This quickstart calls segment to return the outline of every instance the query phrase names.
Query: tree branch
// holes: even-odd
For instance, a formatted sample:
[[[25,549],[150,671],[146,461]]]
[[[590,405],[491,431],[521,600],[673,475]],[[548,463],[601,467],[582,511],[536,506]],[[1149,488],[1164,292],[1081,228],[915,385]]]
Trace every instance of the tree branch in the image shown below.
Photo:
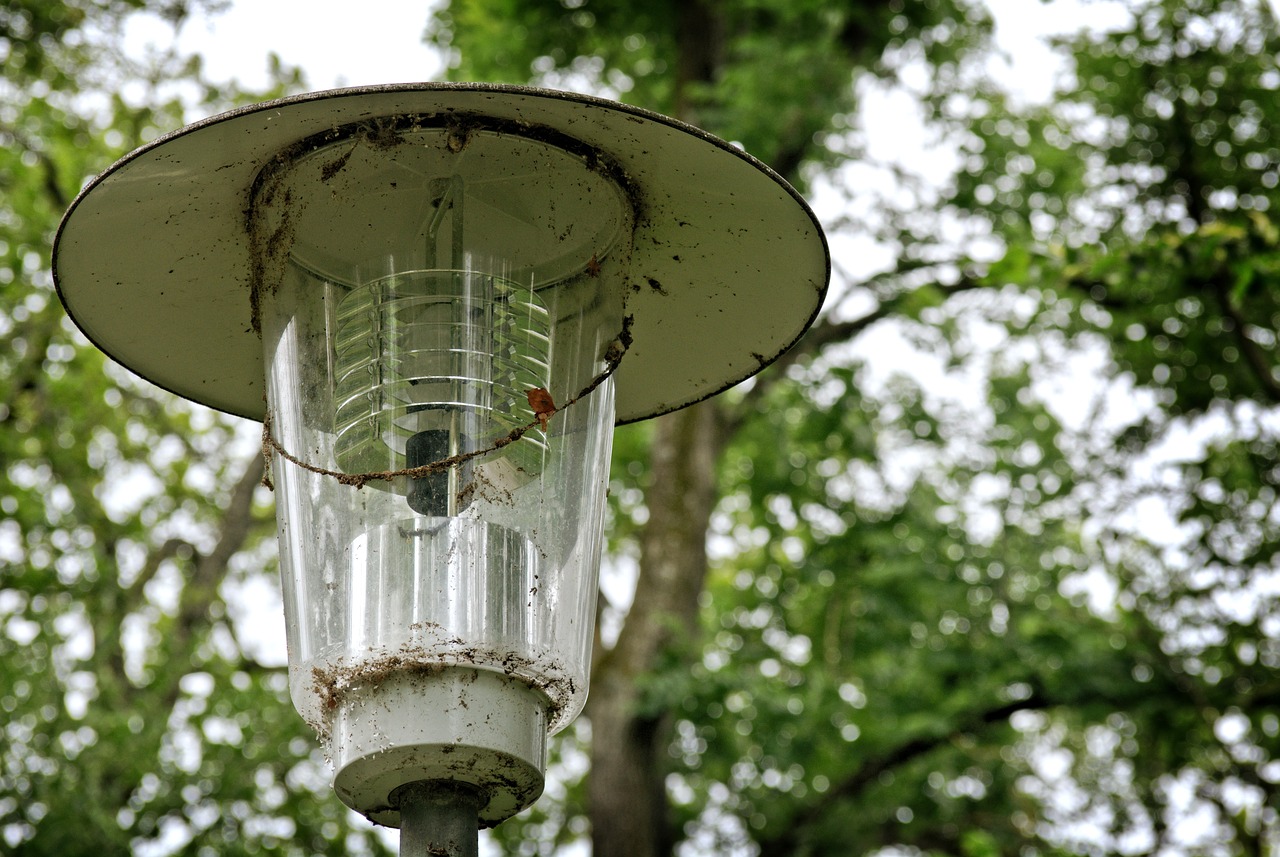
[[[144,589],[157,574],[162,564],[185,550],[195,554],[195,546],[183,539],[171,538],[149,553],[141,570],[125,591],[126,610],[130,610],[142,599]]]
[[[1251,323],[1232,302],[1229,285],[1225,281],[1224,272],[1219,271],[1212,284],[1213,290],[1224,315],[1233,322],[1235,338],[1264,394],[1268,396],[1272,404],[1280,403],[1280,384],[1273,372],[1274,368],[1270,363],[1259,345],[1247,335],[1247,328]]]
[[[848,777],[837,784],[789,822],[781,833],[759,843],[761,857],[787,857],[797,852],[805,832],[822,818],[828,817],[837,802],[857,797],[885,773],[910,762],[965,735],[994,724],[1006,722],[1011,715],[1019,711],[1043,709],[1052,705],[1051,700],[1037,692],[1027,699],[1007,703],[984,711],[973,712],[957,727],[942,735],[917,737],[889,750],[880,756],[869,759]]]
[[[168,638],[171,662],[186,664],[190,662],[198,629],[208,621],[210,608],[219,598],[218,589],[232,558],[245,544],[254,524],[252,509],[254,494],[262,478],[264,463],[260,455],[251,457],[228,500],[216,545],[209,553],[198,558],[193,571],[183,588],[173,629]],[[177,699],[180,672],[170,678],[170,686],[163,696],[168,706]]]
[[[121,638],[125,617],[136,611],[145,597],[145,588],[155,577],[163,563],[186,550],[194,552],[194,547],[183,539],[172,538],[150,551],[140,571],[129,586],[107,589],[100,609],[93,612],[94,658],[102,664],[102,669],[113,677],[110,687],[115,689],[118,696],[113,702],[124,706],[134,697],[135,686],[126,679],[124,652]],[[114,559],[115,541],[105,553]]]
[[[60,172],[57,165],[49,154],[16,128],[7,125],[0,128],[0,136],[8,136],[22,149],[35,157],[42,169],[43,185],[51,206],[56,211],[65,210],[70,204],[71,200],[62,188]]]
[[[904,295],[883,302],[872,311],[855,319],[836,321],[828,318],[820,321],[808,330],[800,341],[771,364],[767,369],[756,376],[752,386],[725,414],[725,433],[731,436],[754,411],[773,385],[784,379],[787,368],[818,354],[828,347],[848,342],[873,325],[898,313],[905,298],[916,291],[912,290]],[[979,288],[985,288],[987,284],[974,277],[966,277],[954,285],[945,287],[932,284],[922,287],[940,289],[944,294],[943,301],[957,293]]]

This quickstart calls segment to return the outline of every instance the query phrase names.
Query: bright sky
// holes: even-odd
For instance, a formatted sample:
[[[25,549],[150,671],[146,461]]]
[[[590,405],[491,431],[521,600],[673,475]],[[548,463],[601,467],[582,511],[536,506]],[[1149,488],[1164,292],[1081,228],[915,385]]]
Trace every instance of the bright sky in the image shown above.
[[[363,14],[351,15],[351,4],[342,0],[233,0],[228,10],[209,18],[200,17],[185,26],[179,44],[204,55],[208,72],[216,79],[237,78],[247,84],[261,84],[266,80],[267,55],[274,50],[285,63],[302,67],[312,88],[414,81],[437,79],[444,68],[439,56],[421,41],[431,3],[420,0],[369,0]],[[1012,80],[1031,97],[1047,96],[1055,69],[1047,60],[1042,37],[1072,30],[1084,23],[1106,27],[1123,19],[1123,4],[1114,0],[1051,0],[986,0],[996,17],[998,43],[1010,55]],[[141,19],[129,29],[130,44],[136,48],[150,41],[168,41],[168,28],[157,20],[146,23]],[[1267,0],[1274,6],[1280,6],[1280,0]]]
[[[184,27],[179,40],[180,47],[204,55],[207,71],[214,80],[235,78],[247,85],[262,85],[267,81],[268,55],[275,51],[284,63],[302,68],[312,89],[439,79],[444,66],[437,53],[422,42],[429,10],[435,4],[418,0],[367,0],[359,14],[352,14],[352,4],[343,0],[233,0],[228,11],[209,17],[198,16]],[[136,49],[150,41],[168,41],[171,30],[157,19],[138,18],[128,31],[129,46]]]

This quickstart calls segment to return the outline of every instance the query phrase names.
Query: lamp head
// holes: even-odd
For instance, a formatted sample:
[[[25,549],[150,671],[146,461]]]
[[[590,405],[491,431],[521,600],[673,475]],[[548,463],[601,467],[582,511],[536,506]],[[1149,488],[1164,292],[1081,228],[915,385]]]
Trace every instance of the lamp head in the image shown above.
[[[341,799],[379,823],[400,822],[395,796],[411,783],[448,781],[474,795],[480,822],[494,824],[530,804],[542,790],[546,735],[568,724],[586,700],[612,425],[666,413],[710,396],[758,372],[798,339],[821,307],[830,271],[826,245],[813,214],[786,182],[740,150],[673,119],[585,96],[514,87],[423,84],[339,90],[255,105],[197,123],[130,154],[90,183],[65,216],[54,245],[54,282],[73,320],[103,351],[157,385],[214,408],[263,421],[274,455],[292,699],[329,745]]]

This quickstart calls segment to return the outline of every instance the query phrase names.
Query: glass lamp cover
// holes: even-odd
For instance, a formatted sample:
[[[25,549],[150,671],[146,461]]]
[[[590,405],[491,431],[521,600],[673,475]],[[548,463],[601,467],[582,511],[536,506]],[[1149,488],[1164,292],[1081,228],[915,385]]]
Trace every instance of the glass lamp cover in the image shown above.
[[[463,147],[439,128],[402,133],[391,148],[356,132],[274,166],[255,190],[254,217],[266,280],[259,303],[268,375],[268,411],[277,443],[306,466],[274,458],[292,697],[305,719],[340,749],[346,698],[393,675],[431,676],[453,666],[499,674],[529,688],[552,733],[570,721],[585,703],[614,408],[612,378],[574,402],[606,369],[623,327],[621,289],[608,282],[629,250],[630,216],[623,193],[611,180],[561,148],[513,135],[477,132]],[[358,475],[427,466],[429,473],[372,480],[357,491],[323,470]]]

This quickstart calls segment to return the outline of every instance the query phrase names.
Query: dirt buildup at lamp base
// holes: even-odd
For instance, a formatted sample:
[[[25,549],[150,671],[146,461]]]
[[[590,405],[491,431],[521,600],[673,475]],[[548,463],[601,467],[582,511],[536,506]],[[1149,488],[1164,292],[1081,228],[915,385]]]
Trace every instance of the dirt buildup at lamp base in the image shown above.
[[[332,732],[331,719],[349,695],[373,687],[397,677],[431,678],[452,669],[481,670],[503,675],[521,682],[547,698],[547,722],[557,724],[567,704],[577,692],[577,683],[552,664],[540,663],[520,654],[464,645],[463,641],[455,638],[447,641],[445,650],[429,649],[419,644],[406,643],[395,651],[373,654],[354,662],[349,661],[313,666],[311,670],[312,692],[320,700],[321,718],[306,717],[307,721],[323,742],[328,743]]]

